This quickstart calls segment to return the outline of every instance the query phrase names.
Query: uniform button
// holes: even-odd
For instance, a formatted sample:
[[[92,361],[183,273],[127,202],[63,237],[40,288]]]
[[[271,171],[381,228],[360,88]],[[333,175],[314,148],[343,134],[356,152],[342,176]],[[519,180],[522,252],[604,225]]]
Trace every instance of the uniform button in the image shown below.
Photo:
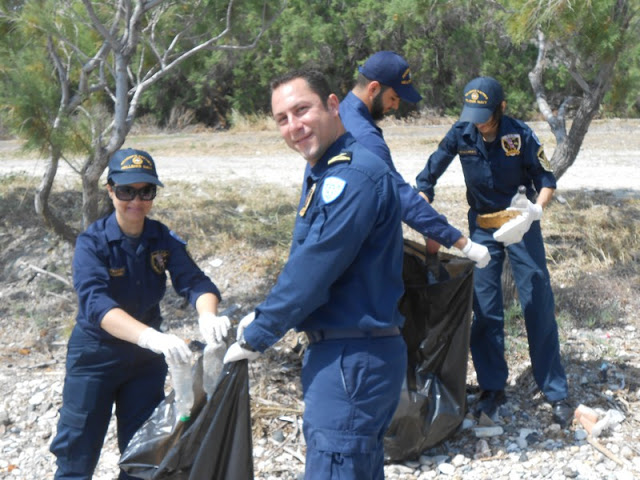
[[[138,285],[138,286],[142,283],[140,281],[136,281],[136,285]]]

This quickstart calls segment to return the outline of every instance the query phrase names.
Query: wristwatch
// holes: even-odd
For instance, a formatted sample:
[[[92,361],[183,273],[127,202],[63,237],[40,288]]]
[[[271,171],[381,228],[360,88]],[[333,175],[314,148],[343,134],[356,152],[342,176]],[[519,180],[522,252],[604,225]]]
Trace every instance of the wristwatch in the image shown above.
[[[244,338],[243,336],[238,342],[239,346],[244,349],[251,352],[257,352]]]

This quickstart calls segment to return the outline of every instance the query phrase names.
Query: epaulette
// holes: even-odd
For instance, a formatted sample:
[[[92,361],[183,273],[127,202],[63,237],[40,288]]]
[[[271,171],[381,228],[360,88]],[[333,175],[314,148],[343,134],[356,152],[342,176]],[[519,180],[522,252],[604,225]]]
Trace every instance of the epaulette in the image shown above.
[[[329,160],[327,164],[329,166],[334,164],[347,162],[347,163],[351,162],[352,156],[352,152],[341,152],[341,153],[335,156],[330,159]]]

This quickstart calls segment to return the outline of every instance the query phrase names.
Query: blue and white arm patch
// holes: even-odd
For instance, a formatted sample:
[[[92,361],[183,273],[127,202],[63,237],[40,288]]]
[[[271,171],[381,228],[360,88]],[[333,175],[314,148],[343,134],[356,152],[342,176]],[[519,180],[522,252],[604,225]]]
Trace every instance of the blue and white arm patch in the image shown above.
[[[169,231],[171,232],[169,232],[172,237],[181,243],[185,245],[188,243],[184,240],[176,233],[172,230]]]
[[[344,189],[346,185],[346,181],[338,177],[332,176],[324,179],[321,195],[323,200],[325,204],[329,204],[338,198]]]

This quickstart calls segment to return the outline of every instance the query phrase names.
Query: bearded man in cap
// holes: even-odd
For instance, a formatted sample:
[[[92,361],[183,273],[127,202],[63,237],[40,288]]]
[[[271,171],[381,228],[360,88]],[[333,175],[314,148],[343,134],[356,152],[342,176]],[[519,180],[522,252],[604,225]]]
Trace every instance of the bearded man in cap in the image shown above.
[[[490,77],[477,77],[464,87],[464,105],[459,121],[454,124],[429,159],[424,169],[417,177],[417,187],[429,202],[434,201],[434,188],[438,179],[457,155],[460,159],[467,189],[468,219],[471,239],[489,248],[491,260],[487,268],[474,271],[473,319],[470,346],[481,394],[474,413],[495,417],[499,407],[506,399],[504,390],[508,376],[508,368],[504,356],[504,318],[501,277],[505,253],[508,254],[524,316],[533,373],[536,383],[552,407],[553,420],[564,426],[574,412],[567,401],[569,387],[561,360],[553,294],[551,288],[540,224],[544,208],[552,198],[557,183],[537,135],[525,123],[505,115],[506,103],[500,82]],[[515,214],[511,221],[505,212]]]
[[[427,244],[431,253],[435,253],[441,244],[458,248],[481,269],[489,263],[489,252],[484,246],[474,243],[453,226],[427,202],[402,177],[393,164],[390,150],[384,139],[382,131],[376,124],[386,113],[399,107],[400,99],[414,104],[423,99],[413,86],[410,68],[405,59],[397,53],[389,51],[381,51],[371,55],[359,69],[359,74],[355,85],[340,104],[340,116],[345,127],[356,139],[360,143],[385,161],[390,168],[397,183],[400,197],[402,220],[412,228],[431,240]]]

